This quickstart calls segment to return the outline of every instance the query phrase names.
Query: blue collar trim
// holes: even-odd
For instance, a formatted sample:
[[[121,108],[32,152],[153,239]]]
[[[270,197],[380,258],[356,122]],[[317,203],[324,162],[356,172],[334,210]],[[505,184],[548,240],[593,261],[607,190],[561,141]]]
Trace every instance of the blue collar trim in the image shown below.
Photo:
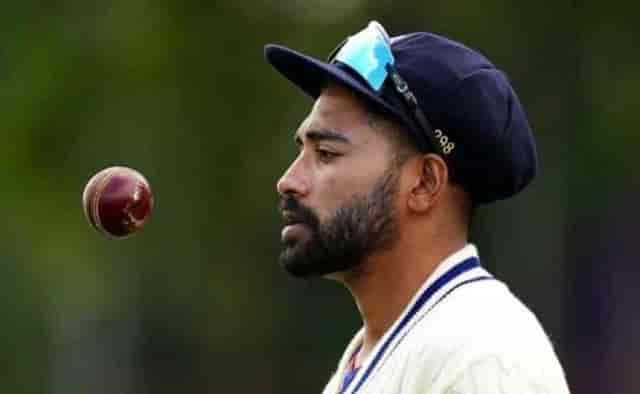
[[[439,290],[444,286],[462,274],[475,268],[480,268],[480,263],[477,257],[473,256],[461,262],[454,266],[437,279],[425,289],[379,349],[375,356],[350,394],[356,394],[361,387],[368,378],[379,363],[388,348],[401,331],[430,299]],[[467,280],[459,284],[447,292],[441,299],[447,295],[453,290],[464,284],[472,282],[475,280]],[[482,279],[489,279],[485,275]]]

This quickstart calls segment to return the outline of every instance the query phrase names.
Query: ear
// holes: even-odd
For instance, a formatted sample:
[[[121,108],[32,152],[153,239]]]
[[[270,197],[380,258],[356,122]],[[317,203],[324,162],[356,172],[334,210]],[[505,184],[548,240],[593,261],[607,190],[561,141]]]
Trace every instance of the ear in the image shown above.
[[[424,212],[428,210],[437,203],[448,183],[449,174],[447,165],[442,158],[438,155],[430,153],[425,155],[418,156],[415,165],[414,181],[407,200],[408,208],[415,212]]]

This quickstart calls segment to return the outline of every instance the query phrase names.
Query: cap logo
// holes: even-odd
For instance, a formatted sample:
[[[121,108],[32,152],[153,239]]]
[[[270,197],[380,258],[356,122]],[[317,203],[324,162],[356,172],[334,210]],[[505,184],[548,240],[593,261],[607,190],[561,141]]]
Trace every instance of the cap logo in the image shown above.
[[[404,80],[402,80],[398,74],[394,72],[390,74],[393,79],[395,83],[396,88],[398,92],[403,94],[408,90],[408,86]]]
[[[449,142],[449,137],[443,133],[443,131],[439,129],[435,129],[434,132],[436,138],[440,144],[443,153],[446,155],[450,154],[455,148],[455,143],[450,141]]]

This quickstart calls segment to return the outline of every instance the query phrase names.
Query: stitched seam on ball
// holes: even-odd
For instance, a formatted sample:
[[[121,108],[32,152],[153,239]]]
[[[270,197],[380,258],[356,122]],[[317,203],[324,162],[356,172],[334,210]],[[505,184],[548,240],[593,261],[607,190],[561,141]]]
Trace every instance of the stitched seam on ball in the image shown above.
[[[96,224],[97,229],[104,234],[111,235],[104,228],[101,221],[99,209],[99,203],[98,198],[102,193],[108,182],[113,175],[114,171],[108,171],[107,175],[104,176],[102,180],[96,188],[96,191],[92,203],[92,207]]]

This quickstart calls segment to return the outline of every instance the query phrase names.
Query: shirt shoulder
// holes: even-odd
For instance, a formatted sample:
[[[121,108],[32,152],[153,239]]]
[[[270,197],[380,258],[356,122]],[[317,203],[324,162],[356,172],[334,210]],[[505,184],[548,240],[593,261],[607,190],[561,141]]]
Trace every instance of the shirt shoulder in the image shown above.
[[[486,374],[485,378],[492,379],[509,376],[515,379],[501,384],[518,384],[550,389],[534,391],[505,391],[527,393],[569,393],[565,391],[552,390],[551,387],[567,387],[564,374],[550,340],[536,317],[503,283],[496,280],[485,280],[467,284],[456,289],[439,301],[417,321],[415,326],[398,349],[400,358],[405,357],[409,379],[416,379],[415,384],[426,387],[441,387],[440,392],[448,392],[468,381],[474,381],[476,375]],[[502,391],[476,391],[480,393],[499,393]]]
[[[480,338],[486,341],[503,343],[518,339],[525,335],[531,336],[546,341],[547,337],[539,321],[529,308],[520,301],[509,289],[505,284],[497,280],[484,280],[464,285],[445,295],[416,323],[415,332],[432,335],[444,335],[452,340],[477,342]]]

